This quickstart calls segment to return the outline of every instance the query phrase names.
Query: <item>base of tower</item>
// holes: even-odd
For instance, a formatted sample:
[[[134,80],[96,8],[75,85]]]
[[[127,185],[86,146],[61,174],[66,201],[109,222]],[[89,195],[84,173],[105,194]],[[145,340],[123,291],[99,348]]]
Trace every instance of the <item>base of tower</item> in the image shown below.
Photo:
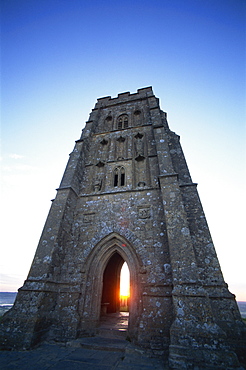
[[[169,365],[171,369],[197,369],[201,370],[228,369],[239,369],[243,370],[243,367],[240,366],[238,359],[235,353],[231,351],[226,350],[199,348],[195,348],[185,347],[174,345],[170,345],[169,350]]]

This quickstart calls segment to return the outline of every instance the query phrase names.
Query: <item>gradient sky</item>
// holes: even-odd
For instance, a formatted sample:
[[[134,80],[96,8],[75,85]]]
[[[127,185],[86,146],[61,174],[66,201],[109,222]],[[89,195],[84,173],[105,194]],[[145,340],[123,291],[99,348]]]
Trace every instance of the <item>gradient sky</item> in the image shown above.
[[[1,291],[16,291],[23,283],[28,273],[50,206],[50,200],[54,198],[75,140],[79,139],[82,129],[97,98],[109,95],[113,97],[124,91],[136,92],[138,88],[153,86],[154,94],[159,97],[162,109],[167,112],[170,129],[181,135],[181,142],[193,181],[198,183],[198,189],[225,279],[237,299],[246,301],[245,194],[246,183],[245,82],[245,50],[246,2],[242,0],[126,0],[122,1],[44,0],[1,0],[2,45],[1,50],[1,163],[2,167],[1,178],[2,189],[1,210]]]

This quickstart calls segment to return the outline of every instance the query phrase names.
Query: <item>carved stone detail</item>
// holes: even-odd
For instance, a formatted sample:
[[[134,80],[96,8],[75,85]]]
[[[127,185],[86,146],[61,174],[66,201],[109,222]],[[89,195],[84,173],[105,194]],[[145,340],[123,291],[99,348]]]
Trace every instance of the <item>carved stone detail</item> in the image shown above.
[[[95,192],[97,192],[101,190],[102,186],[102,177],[100,176],[96,176],[93,186]]]
[[[89,213],[87,214],[83,214],[83,223],[88,224],[93,223],[94,221],[95,213]]]
[[[142,206],[138,207],[138,217],[141,219],[147,219],[151,217],[150,212],[150,206]]]

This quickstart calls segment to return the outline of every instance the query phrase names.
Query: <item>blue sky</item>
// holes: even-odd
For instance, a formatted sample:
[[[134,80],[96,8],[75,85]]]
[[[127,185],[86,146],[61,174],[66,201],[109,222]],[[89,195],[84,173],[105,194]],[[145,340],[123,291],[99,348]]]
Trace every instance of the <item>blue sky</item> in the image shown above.
[[[163,110],[167,112],[170,128],[181,136],[181,142],[193,180],[198,183],[198,189],[225,279],[231,291],[237,295],[237,299],[246,301],[245,252],[245,171],[246,166],[245,99],[245,33],[246,3],[242,0],[134,0],[128,1],[38,0],[1,0],[1,163],[2,204],[1,259],[1,291],[16,291],[22,284],[28,273],[50,205],[50,200],[54,198],[70,153],[95,103],[97,98],[127,91],[134,93],[139,87],[152,86]]]

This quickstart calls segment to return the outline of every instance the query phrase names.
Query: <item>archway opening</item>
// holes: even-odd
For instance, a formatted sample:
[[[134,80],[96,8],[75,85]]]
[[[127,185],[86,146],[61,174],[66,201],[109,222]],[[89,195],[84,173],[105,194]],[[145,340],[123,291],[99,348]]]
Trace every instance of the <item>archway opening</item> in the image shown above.
[[[105,268],[103,276],[103,284],[101,304],[101,314],[114,313],[122,311],[129,312],[130,281],[130,275],[129,270],[127,264],[119,253],[115,252],[111,257],[108,262]]]
[[[120,273],[120,311],[123,312],[127,312],[129,311],[129,307],[130,289],[130,274],[128,266],[126,262],[124,262]]]
[[[115,252],[111,257],[108,262],[105,268],[103,276],[103,280],[102,299],[101,301],[102,313],[114,313],[120,311],[120,274],[121,268],[124,262],[124,260],[119,253]]]
[[[101,335],[104,335],[106,330],[107,336],[109,332],[115,336],[126,337],[128,328],[129,315],[129,311],[128,307],[129,303],[129,269],[123,257],[117,252],[115,252],[108,261],[103,274],[103,283],[101,305],[100,331]]]

